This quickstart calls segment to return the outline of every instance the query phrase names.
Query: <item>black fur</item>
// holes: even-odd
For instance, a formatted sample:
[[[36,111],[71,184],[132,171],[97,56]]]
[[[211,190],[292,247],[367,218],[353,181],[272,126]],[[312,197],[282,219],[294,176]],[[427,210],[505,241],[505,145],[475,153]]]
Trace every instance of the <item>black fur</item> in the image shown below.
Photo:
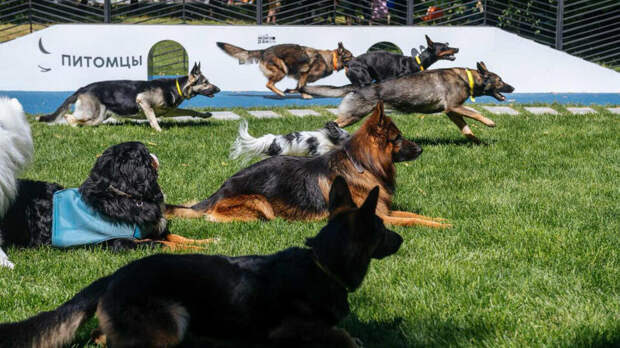
[[[107,217],[122,222],[139,224],[145,233],[151,232],[157,238],[169,233],[162,216],[163,194],[157,182],[158,175],[153,163],[153,159],[145,146],[138,142],[129,142],[110,147],[98,158],[89,176],[79,189],[85,202]],[[34,247],[51,244],[51,233],[54,192],[64,188],[58,184],[20,179],[17,198],[0,222],[0,235],[3,245],[13,245],[23,247]],[[106,244],[116,249],[130,247],[135,247],[136,243],[132,240],[118,242],[109,240]],[[131,196],[121,195],[112,191],[109,185]]]
[[[282,151],[282,149],[275,139],[274,140],[270,146],[269,146],[267,154],[269,156],[274,156],[279,155]]]
[[[327,225],[313,238],[308,239],[306,243],[311,249],[295,247],[270,255],[233,257],[204,255],[154,255],[131,263],[90,286],[91,296],[84,296],[85,290],[67,303],[74,303],[76,309],[68,313],[65,304],[55,311],[45,315],[61,319],[57,312],[66,314],[81,313],[89,314],[90,304],[100,300],[97,314],[105,317],[100,324],[109,346],[140,346],[159,347],[190,344],[190,340],[200,341],[203,337],[239,347],[260,343],[275,347],[358,347],[357,342],[346,331],[334,327],[349,314],[348,294],[360,286],[367,272],[371,259],[379,259],[397,252],[403,239],[396,233],[387,229],[375,214],[379,191],[378,187],[371,191],[360,209],[354,205],[348,188],[341,176],[334,181],[330,195],[330,218]],[[34,326],[40,331],[53,331],[53,325],[62,324],[44,321],[44,313],[22,322],[0,325],[0,336],[18,342],[36,334],[26,331]],[[97,283],[106,288],[99,292]]]
[[[326,211],[327,207],[325,200],[317,184],[319,176],[327,177],[331,173],[328,154],[316,157],[280,156],[271,157],[256,163],[240,171],[227,180],[215,193],[205,200],[191,207],[197,210],[209,209],[213,204],[221,199],[238,195],[247,195],[258,194],[264,196],[269,200],[278,199],[289,205],[298,207],[303,211],[311,213],[320,213]]]
[[[347,65],[346,75],[353,85],[357,87],[361,87],[385,80],[419,72],[421,69],[415,58],[384,51],[373,51],[358,56],[349,61]],[[433,42],[426,36],[427,42],[429,46],[419,55],[423,68],[426,69],[440,59],[446,59],[453,60],[453,54],[458,52],[458,48],[449,47],[448,43]]]

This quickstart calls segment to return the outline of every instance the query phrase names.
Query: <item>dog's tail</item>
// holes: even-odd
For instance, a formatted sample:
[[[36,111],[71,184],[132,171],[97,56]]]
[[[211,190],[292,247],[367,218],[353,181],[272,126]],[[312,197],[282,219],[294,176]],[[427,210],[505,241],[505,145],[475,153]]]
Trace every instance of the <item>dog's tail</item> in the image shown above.
[[[257,138],[251,136],[248,132],[248,124],[246,120],[242,120],[239,126],[239,135],[231,146],[229,158],[234,159],[240,159],[242,163],[246,163],[255,158],[265,158],[270,155],[270,147],[273,143],[276,137],[274,134],[267,134]]]
[[[35,347],[39,348],[52,347],[60,347],[70,342],[81,324],[94,315],[99,299],[105,292],[113,276],[108,276],[95,281],[55,310],[41,313],[28,319],[18,322],[0,324],[0,348],[17,347]]]
[[[300,92],[309,94],[313,96],[330,97],[342,97],[349,93],[354,91],[359,88],[351,84],[347,85],[341,86],[340,87],[324,85],[305,86],[300,89]]]
[[[235,46],[230,44],[221,42],[217,42],[216,45],[226,53],[231,56],[238,59],[240,64],[245,64],[254,63],[260,60],[264,51],[265,50],[246,50],[240,47]]]
[[[30,127],[23,110],[22,106],[18,100],[1,97],[0,100],[0,221],[12,203],[17,194],[18,183],[17,178],[22,171],[29,164],[32,159],[34,151]]]
[[[71,105],[75,103],[78,97],[81,92],[80,89],[66,99],[53,113],[46,115],[38,116],[36,119],[41,122],[53,122],[64,115],[68,110]]]

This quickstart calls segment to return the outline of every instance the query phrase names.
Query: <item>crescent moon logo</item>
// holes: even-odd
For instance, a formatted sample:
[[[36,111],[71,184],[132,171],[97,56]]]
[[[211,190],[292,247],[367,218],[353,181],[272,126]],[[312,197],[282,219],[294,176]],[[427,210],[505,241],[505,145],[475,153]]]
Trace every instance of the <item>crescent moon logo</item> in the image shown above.
[[[45,54],[52,54],[44,48],[42,42],[42,38],[40,38],[38,44],[40,51]]]
[[[39,71],[43,72],[47,72],[53,69],[49,68],[43,67],[40,65],[37,66],[42,70]]]

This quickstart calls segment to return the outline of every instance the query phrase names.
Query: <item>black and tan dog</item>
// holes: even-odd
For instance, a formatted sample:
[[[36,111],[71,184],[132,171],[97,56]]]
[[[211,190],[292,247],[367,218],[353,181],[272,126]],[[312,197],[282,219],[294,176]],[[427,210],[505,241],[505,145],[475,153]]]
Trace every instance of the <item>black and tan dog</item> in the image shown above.
[[[428,46],[418,55],[417,50],[413,49],[411,57],[384,51],[373,51],[357,56],[347,63],[347,68],[344,73],[354,86],[361,87],[386,80],[426,70],[433,64],[439,60],[455,60],[454,54],[458,53],[458,48],[449,47],[448,43],[433,42],[426,34],[425,36]]]
[[[479,141],[462,117],[472,118],[490,127],[494,127],[495,123],[475,110],[462,106],[468,98],[486,95],[491,96],[502,102],[506,99],[501,93],[510,93],[514,91],[513,87],[503,81],[500,76],[489,71],[483,62],[479,62],[476,70],[464,68],[457,68],[430,70],[386,81],[362,88],[357,88],[351,85],[342,87],[324,86],[306,86],[303,91],[314,95],[334,97],[344,97],[338,109],[338,115],[337,124],[342,127],[355,123],[365,116],[380,99],[398,111],[409,113],[432,113],[445,112],[467,138],[475,142]]]
[[[309,82],[313,82],[330,75],[335,71],[343,69],[345,65],[353,56],[340,42],[336,50],[321,50],[294,44],[285,44],[275,45],[263,50],[247,50],[227,43],[220,42],[216,43],[224,52],[237,59],[243,64],[247,63],[258,62],[260,69],[268,80],[266,87],[280,96],[286,95],[274,85],[288,75],[298,80],[296,90],[287,90],[287,93],[296,93]],[[302,93],[302,98],[311,98],[310,95]]]
[[[210,82],[201,72],[199,63],[194,65],[190,73],[186,77],[159,79],[148,81],[141,81],[119,80],[95,82],[79,89],[64,101],[62,105],[52,114],[38,117],[38,121],[53,122],[64,116],[68,123],[73,126],[84,125],[97,125],[114,115],[136,118],[146,118],[151,126],[157,131],[161,131],[156,116],[171,117],[185,115],[201,117],[210,117],[211,113],[201,113],[196,111],[177,108],[183,101],[201,95],[212,97],[221,90]],[[75,103],[75,111],[71,114],[67,114],[70,106]]]
[[[15,100],[0,99],[0,132],[5,148],[0,148],[0,229],[0,246],[35,247],[51,245],[61,248],[100,243],[115,249],[131,249],[140,245],[165,245],[171,248],[191,248],[210,241],[193,241],[170,233],[167,227],[167,220],[163,217],[164,196],[158,183],[158,159],[148,151],[144,144],[137,142],[128,142],[108,147],[96,161],[88,177],[78,189],[66,190],[56,183],[18,179],[16,178],[32,156],[33,148],[29,127],[19,103]],[[0,248],[0,266],[14,267]],[[7,103],[16,104],[10,109],[6,108]]]
[[[271,255],[233,257],[210,255],[155,255],[132,262],[109,276],[97,280],[55,310],[41,313],[24,321],[0,325],[0,347],[58,347],[71,342],[79,326],[96,313],[102,333],[109,347],[225,346],[230,347],[316,347],[359,348],[359,341],[336,325],[350,313],[348,294],[361,286],[372,259],[381,259],[397,252],[402,242],[401,236],[387,229],[375,212],[379,196],[379,187],[372,188],[359,209],[355,204],[344,179],[337,176],[329,194],[329,221],[316,236],[305,241],[308,248],[293,247]]]
[[[386,223],[394,225],[423,225],[435,227],[445,227],[450,226],[435,219],[408,212],[390,210],[395,187],[396,169],[394,163],[415,160],[423,151],[417,144],[402,137],[401,133],[389,117],[385,116],[382,102],[378,103],[373,114],[365,123],[342,147],[317,157],[274,156],[256,163],[240,171],[227,180],[216,192],[207,199],[191,207],[167,206],[166,216],[193,217],[205,217],[213,222],[246,221],[261,219],[269,220],[279,217],[291,220],[318,220],[328,216],[328,191],[336,176],[344,176],[351,188],[354,202],[359,205],[376,185],[381,188],[377,213]]]

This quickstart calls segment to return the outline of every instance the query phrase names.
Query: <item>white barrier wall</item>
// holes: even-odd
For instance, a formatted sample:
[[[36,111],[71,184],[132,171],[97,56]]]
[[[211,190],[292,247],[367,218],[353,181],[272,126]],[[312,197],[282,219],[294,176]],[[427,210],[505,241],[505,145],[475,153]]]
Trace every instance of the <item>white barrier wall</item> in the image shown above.
[[[461,48],[455,62],[439,61],[432,68],[459,66],[475,68],[476,61],[484,61],[490,70],[497,73],[521,93],[557,92],[566,93],[620,93],[620,73],[495,28],[485,27],[369,27],[255,26],[140,25],[139,25],[57,25],[0,45],[0,90],[35,91],[70,91],[92,82],[103,80],[128,79],[143,80],[147,78],[148,53],[152,46],[162,40],[178,41],[187,51],[191,63],[201,61],[203,73],[224,91],[264,91],[266,80],[256,65],[239,65],[237,60],[225,54],[214,44],[219,40],[249,49],[259,49],[282,43],[296,43],[322,49],[334,49],[340,40],[355,55],[366,52],[369,47],[378,42],[388,41],[398,45],[407,56],[412,48],[425,45],[424,34],[428,34],[434,41],[449,42],[451,46]],[[348,83],[343,70],[316,83],[339,85]],[[277,85],[282,89],[295,86],[295,82],[288,78]]]

